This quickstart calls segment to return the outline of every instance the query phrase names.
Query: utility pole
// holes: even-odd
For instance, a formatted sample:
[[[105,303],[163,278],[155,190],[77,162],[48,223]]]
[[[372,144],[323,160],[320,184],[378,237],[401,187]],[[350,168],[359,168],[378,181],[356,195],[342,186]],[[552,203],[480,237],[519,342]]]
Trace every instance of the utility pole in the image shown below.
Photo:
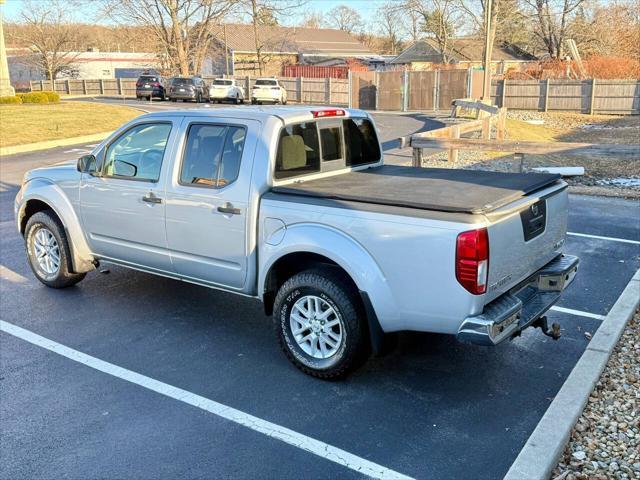
[[[227,37],[226,28],[226,24],[223,24],[223,37],[225,53],[225,70],[227,77],[229,74],[229,69],[228,52]]]
[[[485,40],[483,66],[484,70],[483,78],[482,101],[491,101],[491,56],[493,39],[491,33],[492,10],[493,0],[485,0],[485,7],[484,26]]]

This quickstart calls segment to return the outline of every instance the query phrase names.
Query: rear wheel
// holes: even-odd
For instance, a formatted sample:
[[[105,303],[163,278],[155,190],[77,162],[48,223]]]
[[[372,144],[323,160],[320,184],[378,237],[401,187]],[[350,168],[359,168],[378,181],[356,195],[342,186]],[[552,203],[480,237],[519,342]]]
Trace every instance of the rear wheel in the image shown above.
[[[56,216],[49,209],[35,214],[28,220],[25,230],[25,239],[28,258],[30,267],[38,280],[47,286],[54,288],[64,288],[76,284],[85,277],[85,273],[74,273],[70,271],[72,267],[70,249],[64,228]]]
[[[333,379],[343,377],[366,361],[370,353],[365,313],[354,287],[337,272],[329,268],[309,270],[296,274],[284,283],[277,293],[274,305],[274,328],[281,347],[286,355],[293,364],[307,374],[324,379]]]

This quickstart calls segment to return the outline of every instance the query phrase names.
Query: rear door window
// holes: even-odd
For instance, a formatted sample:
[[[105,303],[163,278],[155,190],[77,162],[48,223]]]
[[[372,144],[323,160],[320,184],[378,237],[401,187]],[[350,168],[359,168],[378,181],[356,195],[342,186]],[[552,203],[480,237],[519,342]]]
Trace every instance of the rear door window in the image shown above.
[[[343,120],[343,127],[345,140],[346,154],[346,166],[356,166],[369,163],[374,163],[380,160],[381,154],[378,139],[374,128],[370,120],[362,118],[351,118]]]
[[[203,186],[217,188],[222,188],[234,182],[238,177],[246,133],[245,127],[208,124],[193,124],[189,129],[180,174],[180,183],[184,185]]]
[[[312,173],[320,172],[320,151],[317,126],[315,122],[307,122],[297,124],[289,125],[281,130],[276,158],[275,179],[281,179]]]

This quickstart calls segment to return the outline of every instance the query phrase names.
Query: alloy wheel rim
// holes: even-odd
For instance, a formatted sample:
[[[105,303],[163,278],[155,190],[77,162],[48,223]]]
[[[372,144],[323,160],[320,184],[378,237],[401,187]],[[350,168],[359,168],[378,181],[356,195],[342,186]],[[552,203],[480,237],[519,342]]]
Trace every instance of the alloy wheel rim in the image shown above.
[[[60,265],[60,249],[57,240],[50,230],[43,228],[39,228],[36,232],[33,238],[33,253],[40,269],[48,275],[54,275],[59,271]]]
[[[293,337],[297,344],[303,352],[315,359],[326,359],[335,355],[343,343],[344,331],[341,318],[333,307],[323,299],[314,295],[308,295],[302,297],[295,302],[290,313],[290,326]]]

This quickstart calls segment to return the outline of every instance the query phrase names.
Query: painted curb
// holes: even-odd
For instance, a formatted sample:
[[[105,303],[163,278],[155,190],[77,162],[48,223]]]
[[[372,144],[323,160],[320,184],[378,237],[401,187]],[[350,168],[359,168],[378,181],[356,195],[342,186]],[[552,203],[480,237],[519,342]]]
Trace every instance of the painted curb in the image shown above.
[[[512,465],[504,478],[506,480],[547,480],[558,462],[570,437],[571,431],[581,414],[615,347],[627,324],[634,314],[640,302],[640,270],[638,270],[605,318],[591,341]]]
[[[3,147],[0,148],[0,157],[17,154],[43,150],[63,146],[73,145],[81,143],[101,141],[112,133],[113,131],[105,132],[82,136],[46,141],[27,144]]]

